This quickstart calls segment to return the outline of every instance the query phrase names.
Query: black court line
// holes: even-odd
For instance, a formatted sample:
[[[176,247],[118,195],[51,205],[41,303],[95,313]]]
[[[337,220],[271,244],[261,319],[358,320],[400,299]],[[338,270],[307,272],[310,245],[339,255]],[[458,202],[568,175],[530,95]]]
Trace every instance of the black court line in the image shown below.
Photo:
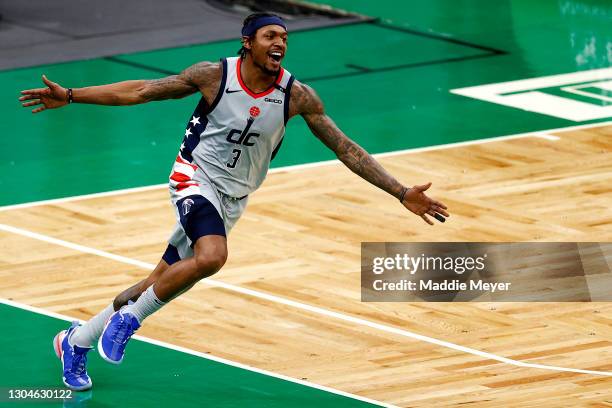
[[[480,54],[469,56],[450,58],[438,60],[404,64],[373,69],[362,67],[365,70],[335,74],[306,78],[300,78],[300,81],[305,82],[313,82],[323,80],[335,79],[369,74],[399,70],[419,67],[449,63],[459,62],[476,59],[492,57],[498,54],[486,53],[488,54]]]
[[[489,52],[498,55],[509,54],[505,51],[491,47],[472,43],[467,41],[446,36],[440,34],[425,32],[408,28],[383,23],[380,19],[376,19],[366,22],[369,24],[379,27],[395,31],[403,32],[409,34],[443,41]]]
[[[402,32],[408,34],[447,42],[488,52],[485,54],[480,54],[469,56],[450,58],[414,63],[404,64],[379,68],[370,68],[353,64],[345,64],[346,67],[358,70],[358,72],[351,72],[336,74],[307,78],[301,78],[305,82],[312,82],[320,80],[336,79],[341,78],[374,73],[434,65],[440,64],[457,62],[509,54],[506,51],[473,43],[466,41],[434,33],[429,33],[407,28],[391,25],[383,22],[378,18],[363,23],[391,30]]]
[[[351,68],[364,72],[371,72],[372,70],[372,69],[358,65],[354,64],[345,64],[346,67]]]

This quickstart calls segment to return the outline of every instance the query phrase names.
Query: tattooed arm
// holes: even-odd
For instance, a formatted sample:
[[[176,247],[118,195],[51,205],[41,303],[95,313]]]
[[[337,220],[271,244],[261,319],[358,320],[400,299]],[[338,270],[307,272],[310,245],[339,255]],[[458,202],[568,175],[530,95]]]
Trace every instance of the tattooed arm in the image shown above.
[[[403,198],[402,204],[429,224],[434,224],[426,215],[436,216],[438,213],[448,217],[445,205],[426,196],[423,192],[430,187],[431,183],[410,188],[405,187],[382,167],[377,161],[360,146],[345,135],[325,112],[322,102],[314,90],[306,85],[296,81],[293,87],[290,104],[290,115],[300,114],[305,120],[313,134],[335,153],[339,160],[355,173],[367,181],[399,199]]]
[[[179,74],[152,80],[131,80],[104,85],[80,88],[74,88],[72,92],[73,102],[104,105],[132,105],[161,100],[182,98],[199,91],[205,94],[210,91],[212,82],[218,82],[221,75],[221,67],[219,63],[201,62],[186,69]],[[28,101],[21,104],[25,107],[43,105],[36,108],[31,112],[37,113],[46,109],[57,108],[68,104],[68,90],[56,83],[49,80],[43,75],[42,79],[47,87],[21,91],[20,101]]]

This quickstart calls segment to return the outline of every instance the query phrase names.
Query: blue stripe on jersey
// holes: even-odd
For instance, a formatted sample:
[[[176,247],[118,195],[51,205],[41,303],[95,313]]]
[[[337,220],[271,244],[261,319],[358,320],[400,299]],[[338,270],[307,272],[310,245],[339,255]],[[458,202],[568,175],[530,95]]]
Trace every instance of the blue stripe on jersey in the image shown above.
[[[193,114],[187,123],[186,132],[180,152],[183,159],[189,162],[193,161],[192,153],[199,143],[201,134],[206,128],[208,121],[207,115],[212,112],[222,97],[227,78],[227,62],[225,58],[221,58],[222,71],[222,75],[219,88],[216,96],[212,104],[210,107],[204,97],[201,98]]]
[[[289,78],[286,88],[285,89],[284,97],[285,95],[284,102],[284,123],[286,127],[286,125],[289,119],[289,107],[290,97],[292,85],[295,79],[293,75]],[[278,148],[282,142],[282,139],[279,143]],[[272,158],[273,158],[275,154],[273,154]]]
[[[275,157],[280,149],[281,146],[284,139],[284,135],[274,149],[271,155],[270,161],[272,161]]]
[[[224,91],[227,79],[227,62],[226,58],[221,58],[220,60],[222,68],[222,77],[220,83],[219,89],[216,96],[208,110],[207,114],[213,111],[221,99]]]
[[[284,113],[284,123],[286,127],[286,125],[289,119],[289,104],[292,85],[294,81],[294,76],[291,76],[288,81],[286,86],[284,90],[284,107],[283,105]],[[284,139],[284,135],[280,140],[277,145],[274,149],[271,155],[270,161],[272,161],[276,156],[281,146]]]
[[[181,156],[188,162],[193,162],[192,152],[197,146],[200,140],[200,136],[206,127],[207,123],[208,123],[207,114],[209,112],[208,105],[204,97],[202,97],[192,115],[187,123],[185,135],[180,151]]]

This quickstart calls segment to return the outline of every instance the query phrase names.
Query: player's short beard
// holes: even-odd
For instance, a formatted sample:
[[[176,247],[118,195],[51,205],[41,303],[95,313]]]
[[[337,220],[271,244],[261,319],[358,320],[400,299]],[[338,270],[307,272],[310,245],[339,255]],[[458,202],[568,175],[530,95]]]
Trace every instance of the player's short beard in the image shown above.
[[[261,69],[266,75],[275,76],[277,76],[280,70],[280,67],[279,70],[273,71],[269,69],[265,66],[265,63],[263,64],[258,63],[253,57],[253,61],[254,65]]]

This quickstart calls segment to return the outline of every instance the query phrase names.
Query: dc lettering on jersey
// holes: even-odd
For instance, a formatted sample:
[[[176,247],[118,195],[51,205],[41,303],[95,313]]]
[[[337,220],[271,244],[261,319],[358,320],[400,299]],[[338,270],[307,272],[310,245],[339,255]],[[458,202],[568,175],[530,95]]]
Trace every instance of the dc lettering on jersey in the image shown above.
[[[231,143],[247,146],[253,146],[257,140],[252,141],[253,138],[258,138],[261,134],[253,132],[249,133],[249,131],[254,121],[254,117],[250,117],[247,121],[247,124],[243,130],[231,129],[227,136],[226,140]]]

